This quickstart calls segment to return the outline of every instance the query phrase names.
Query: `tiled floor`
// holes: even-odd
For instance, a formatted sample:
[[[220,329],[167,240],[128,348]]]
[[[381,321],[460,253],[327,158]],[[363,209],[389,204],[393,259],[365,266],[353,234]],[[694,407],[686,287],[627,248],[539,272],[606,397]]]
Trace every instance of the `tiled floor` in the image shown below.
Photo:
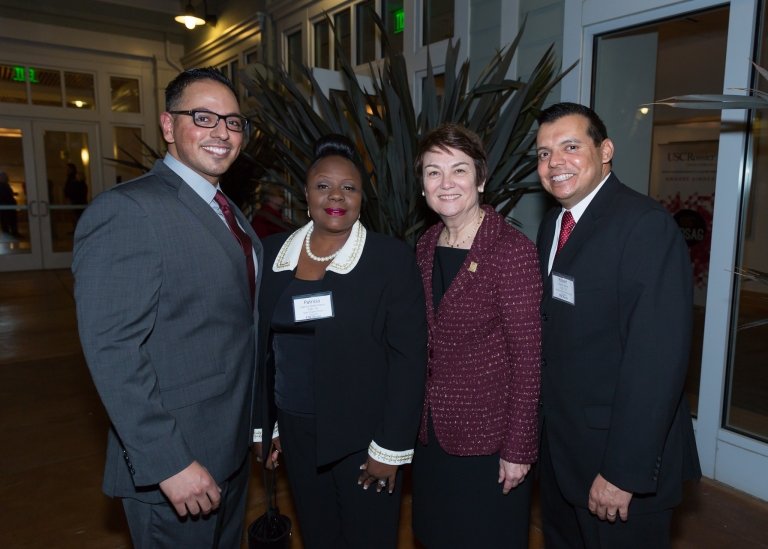
[[[75,324],[71,277],[68,271],[35,271],[18,273],[0,273],[0,456],[0,548],[114,548],[131,546],[120,505],[102,495],[100,488],[107,420],[90,379],[80,351]],[[675,513],[674,549],[768,548],[768,505],[714,482],[706,480],[689,486],[685,504]],[[251,484],[248,512],[248,522],[263,512],[264,496],[258,472],[254,467],[254,480]],[[409,527],[410,513],[409,498],[405,495],[400,535],[400,549],[415,548]],[[285,481],[281,476],[278,496],[282,512],[294,516]],[[543,547],[537,510],[535,506],[531,529],[531,549]],[[293,543],[294,549],[302,547],[298,534]]]

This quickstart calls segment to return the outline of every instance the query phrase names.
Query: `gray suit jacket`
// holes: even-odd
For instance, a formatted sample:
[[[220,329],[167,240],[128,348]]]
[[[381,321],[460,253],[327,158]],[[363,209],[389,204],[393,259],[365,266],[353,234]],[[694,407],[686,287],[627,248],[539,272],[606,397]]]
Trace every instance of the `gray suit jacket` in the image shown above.
[[[136,498],[150,503],[164,501],[157,484],[198,460],[219,483],[236,471],[248,451],[251,433],[257,314],[248,294],[247,272],[242,250],[230,231],[210,206],[161,161],[148,174],[97,196],[76,225],[73,266],[79,333],[89,369],[111,421],[103,489],[110,496]],[[253,242],[261,272],[263,248],[242,212],[231,206],[241,225]]]

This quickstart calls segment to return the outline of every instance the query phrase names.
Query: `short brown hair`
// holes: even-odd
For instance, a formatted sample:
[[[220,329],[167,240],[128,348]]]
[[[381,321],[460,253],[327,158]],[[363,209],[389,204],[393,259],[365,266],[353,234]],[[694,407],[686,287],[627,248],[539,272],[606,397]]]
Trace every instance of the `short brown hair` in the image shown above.
[[[445,123],[426,134],[421,140],[418,147],[415,164],[415,169],[418,177],[422,178],[423,160],[426,153],[433,150],[441,150],[446,151],[450,148],[461,151],[474,160],[477,179],[476,183],[477,187],[486,181],[488,169],[486,153],[481,139],[476,133],[458,124],[452,123]]]

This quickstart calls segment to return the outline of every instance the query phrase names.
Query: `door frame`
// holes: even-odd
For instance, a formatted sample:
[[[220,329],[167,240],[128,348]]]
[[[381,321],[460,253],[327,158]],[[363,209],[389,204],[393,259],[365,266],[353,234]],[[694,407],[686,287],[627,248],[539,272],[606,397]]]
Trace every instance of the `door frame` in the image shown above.
[[[768,478],[763,474],[768,468],[768,445],[722,427],[726,389],[733,299],[733,268],[737,251],[741,197],[746,177],[748,130],[748,112],[744,110],[723,110],[721,122],[730,129],[720,135],[716,180],[717,198],[715,202],[703,343],[698,418],[694,421],[698,449],[704,475],[720,481],[768,501]],[[562,80],[561,100],[590,104],[594,40],[597,35],[709,8],[723,6],[723,0],[647,0],[639,13],[635,0],[584,0],[584,2],[564,2],[563,51],[563,66],[579,61],[578,67]],[[723,93],[740,93],[733,90],[750,88],[752,79],[752,66],[758,11],[758,0],[730,0],[728,33]]]
[[[0,254],[0,272],[40,269],[43,263],[40,230],[40,223],[34,221],[33,213],[38,201],[37,190],[37,176],[34,152],[34,140],[32,122],[27,119],[0,116],[0,127],[20,129],[22,133],[22,149],[24,170],[25,190],[27,201],[25,205],[19,205],[17,211],[27,211],[29,223],[29,231],[30,251],[26,253]]]
[[[28,211],[29,226],[30,252],[17,254],[0,254],[0,272],[42,269],[70,268],[73,252],[54,252],[49,223],[51,210],[73,210],[74,208],[64,205],[51,205],[45,180],[47,173],[44,140],[44,131],[54,131],[86,133],[88,137],[90,178],[88,182],[91,197],[95,196],[101,188],[102,172],[101,146],[98,122],[70,121],[43,119],[23,119],[0,115],[0,126],[22,129],[22,142],[27,204],[18,208]]]

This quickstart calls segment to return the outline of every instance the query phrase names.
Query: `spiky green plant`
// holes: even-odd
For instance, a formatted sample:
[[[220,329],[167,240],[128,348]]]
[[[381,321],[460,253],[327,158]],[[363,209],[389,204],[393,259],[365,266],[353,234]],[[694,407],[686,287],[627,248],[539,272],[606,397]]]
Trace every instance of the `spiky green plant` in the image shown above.
[[[552,46],[545,52],[528,80],[510,79],[506,76],[524,30],[524,24],[513,43],[495,54],[473,83],[469,81],[470,61],[459,64],[459,43],[450,43],[445,57],[443,95],[438,96],[432,60],[428,56],[427,73],[423,88],[421,112],[415,112],[405,59],[401,53],[390,54],[378,65],[369,65],[373,92],[369,94],[347,59],[339,54],[337,58],[345,90],[326,98],[310,67],[300,67],[307,86],[299,86],[281,67],[247,66],[241,79],[251,93],[250,115],[258,134],[251,144],[260,153],[250,155],[271,181],[278,183],[291,193],[299,207],[304,207],[303,181],[312,151],[312,143],[319,137],[330,132],[345,134],[359,144],[369,169],[363,181],[365,204],[362,214],[364,223],[374,230],[399,237],[413,245],[425,227],[428,216],[413,167],[419,137],[444,122],[459,123],[476,132],[483,139],[488,155],[489,178],[485,186],[485,201],[506,215],[523,194],[539,186],[526,179],[535,169],[536,161],[531,152],[535,137],[531,129],[537,115],[548,94],[564,73],[558,75]]]

